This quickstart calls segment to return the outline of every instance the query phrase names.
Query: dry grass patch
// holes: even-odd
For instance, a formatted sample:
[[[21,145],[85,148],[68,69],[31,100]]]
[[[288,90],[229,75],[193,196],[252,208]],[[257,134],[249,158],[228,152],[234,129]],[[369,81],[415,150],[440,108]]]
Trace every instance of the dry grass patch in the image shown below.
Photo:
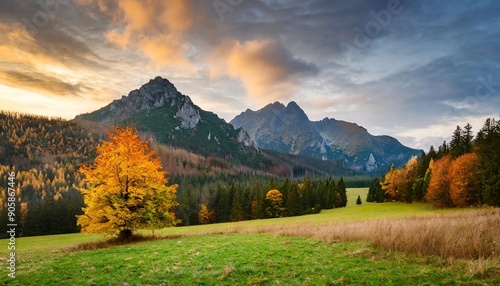
[[[315,238],[328,243],[343,241],[368,241],[374,247],[415,254],[428,255],[434,255],[444,258],[467,259],[498,259],[500,255],[500,209],[488,209],[462,213],[431,215],[417,217],[396,219],[385,219],[366,221],[322,224],[318,225],[314,224],[276,227],[267,227],[256,229],[238,229],[237,232],[260,233],[269,233],[286,236],[295,236]]]

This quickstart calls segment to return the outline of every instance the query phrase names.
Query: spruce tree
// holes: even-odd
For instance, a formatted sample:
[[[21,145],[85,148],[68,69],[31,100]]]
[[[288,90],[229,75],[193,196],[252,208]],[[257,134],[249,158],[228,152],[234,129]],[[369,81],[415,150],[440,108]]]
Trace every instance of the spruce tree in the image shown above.
[[[462,129],[458,125],[452,136],[449,147],[450,149],[451,154],[453,158],[457,158],[463,154],[463,148],[462,141],[463,143],[462,136]]]
[[[498,168],[500,160],[500,121],[488,118],[477,136],[475,149],[479,159],[479,165],[478,172],[482,190],[482,200],[484,204],[495,206],[500,206],[500,168]]]
[[[362,203],[362,201],[360,195],[358,195],[358,197],[356,201],[356,203],[357,205],[361,205]]]
[[[340,203],[340,207],[346,207],[347,203],[347,197],[345,184],[343,179],[342,176],[338,183],[338,190],[340,197],[341,201]]]
[[[473,135],[472,130],[472,126],[468,123],[464,128],[462,132],[463,148],[463,152],[466,153],[471,153],[472,151]]]
[[[286,214],[289,216],[296,216],[301,214],[300,197],[296,186],[290,188],[288,198],[286,202]]]

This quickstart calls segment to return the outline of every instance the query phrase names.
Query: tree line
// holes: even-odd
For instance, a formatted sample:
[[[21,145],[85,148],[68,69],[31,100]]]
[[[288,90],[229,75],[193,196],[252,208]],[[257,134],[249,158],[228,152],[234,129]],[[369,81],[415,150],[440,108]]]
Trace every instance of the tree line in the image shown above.
[[[16,222],[19,230],[17,235],[28,236],[76,232],[80,230],[76,223],[76,215],[82,214],[83,200],[82,196],[78,189],[82,186],[83,174],[78,173],[79,163],[91,161],[95,156],[95,147],[100,138],[75,124],[59,118],[51,118],[26,114],[0,112],[0,237],[5,237],[7,221],[7,184],[8,172],[16,172]]]
[[[392,167],[380,183],[375,179],[369,191],[367,201],[399,201],[411,203],[413,201],[424,201],[440,207],[461,207],[483,205],[500,206],[500,121],[489,117],[475,137],[472,131],[472,127],[469,123],[463,127],[457,126],[449,143],[445,142],[436,151],[432,145],[429,151],[416,158],[411,158],[404,167],[399,169]]]
[[[222,174],[209,178],[175,178],[171,181],[178,183],[177,198],[179,205],[176,212],[177,217],[181,219],[183,225],[226,222],[302,215],[314,213],[318,213],[323,209],[345,207],[347,203],[346,184],[342,178],[336,183],[333,178],[314,179],[308,178],[298,181],[287,178],[283,178],[264,176],[257,176],[249,177],[242,173],[237,175]],[[268,192],[273,191],[274,196]]]
[[[30,236],[79,232],[81,227],[77,225],[77,216],[82,215],[85,206],[83,197],[80,191],[85,185],[84,174],[78,171],[82,163],[91,164],[97,156],[96,147],[104,140],[108,139],[103,132],[94,133],[75,123],[58,118],[51,118],[26,114],[0,112],[0,237],[5,237],[7,221],[7,198],[8,172],[16,171],[16,220],[20,236]],[[201,223],[198,215],[203,204],[212,215],[210,222],[221,222],[280,216],[289,216],[318,212],[322,209],[345,206],[346,202],[345,187],[362,185],[368,179],[364,177],[350,178],[335,183],[332,178],[319,180],[309,178],[302,181],[296,181],[253,171],[249,172],[244,169],[230,172],[213,172],[212,169],[221,170],[228,168],[224,160],[216,158],[199,158],[199,162],[190,167],[193,159],[181,152],[169,151],[167,146],[155,146],[164,165],[169,157],[173,158],[167,166],[172,173],[167,175],[173,183],[179,184],[177,201],[180,205],[175,208],[176,217],[180,218],[185,225]],[[271,199],[266,199],[267,193],[274,188],[281,193],[281,211],[269,215]],[[176,172],[180,165],[195,169],[199,172]],[[168,156],[163,153],[174,152]]]

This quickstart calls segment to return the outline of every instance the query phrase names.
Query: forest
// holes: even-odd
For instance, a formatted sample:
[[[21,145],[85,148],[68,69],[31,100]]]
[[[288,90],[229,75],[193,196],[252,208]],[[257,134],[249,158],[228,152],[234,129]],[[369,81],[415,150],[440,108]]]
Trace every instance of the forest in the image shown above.
[[[18,236],[29,236],[80,232],[76,216],[81,215],[84,204],[81,192],[84,176],[79,170],[82,163],[91,163],[96,156],[96,148],[106,137],[103,132],[92,132],[80,125],[63,119],[4,112],[0,116],[0,231],[4,237],[7,222],[7,192],[9,172],[15,172],[16,208],[16,219],[19,231]],[[153,142],[152,146],[159,156],[170,183],[178,185],[176,215],[181,221],[179,225],[188,225],[258,219],[316,213],[324,209],[338,208],[347,205],[346,188],[368,186],[373,178],[365,177],[343,177],[337,176],[299,177],[279,176],[242,167],[235,167],[221,158],[202,156]],[[399,201],[407,202],[424,201],[440,207],[458,207],[482,205],[500,206],[500,176],[498,166],[500,150],[500,130],[499,121],[488,119],[477,135],[473,137],[471,125],[456,128],[450,143],[444,142],[436,151],[432,146],[428,152],[413,158],[402,168],[391,168],[385,176],[373,180],[367,199],[368,202]]]
[[[411,158],[404,167],[399,169],[392,167],[389,171],[381,180],[375,178],[368,193],[367,201],[399,201],[403,202],[424,201],[439,207],[464,207],[485,205],[494,206],[500,206],[500,121],[488,117],[478,133],[474,136],[471,125],[467,124],[463,127],[457,126],[449,143],[445,142],[436,150],[432,145],[429,151],[416,158]]]
[[[29,236],[80,232],[76,216],[81,215],[84,204],[82,195],[79,189],[84,186],[82,173],[78,171],[82,163],[91,163],[96,156],[96,146],[107,136],[102,132],[92,132],[78,124],[58,118],[50,118],[25,114],[1,112],[0,119],[0,234],[4,237],[8,218],[7,201],[8,173],[15,171],[16,209],[16,220],[19,231],[18,236]],[[358,186],[366,184],[367,179],[363,177],[351,178],[336,183],[331,179],[315,179],[307,178],[301,181],[297,181],[241,167],[235,169],[222,159],[214,157],[205,157],[188,152],[184,150],[154,143],[152,145],[157,151],[170,182],[179,185],[177,199],[180,204],[176,209],[176,216],[181,219],[181,225],[187,225],[211,222],[221,222],[280,216],[287,216],[318,212],[322,209],[344,206],[346,202],[345,191],[346,186]],[[272,189],[278,189],[282,196],[275,206],[280,210],[275,213],[269,213],[272,200],[266,198],[266,193]],[[210,220],[198,218],[203,205],[211,215]]]

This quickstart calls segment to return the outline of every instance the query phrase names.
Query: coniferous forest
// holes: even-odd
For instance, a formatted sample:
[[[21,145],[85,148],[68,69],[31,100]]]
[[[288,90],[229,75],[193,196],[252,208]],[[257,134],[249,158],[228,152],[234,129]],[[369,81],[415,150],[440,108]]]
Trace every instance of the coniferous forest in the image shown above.
[[[7,199],[8,173],[15,171],[16,208],[19,236],[30,236],[79,232],[75,217],[82,214],[83,198],[79,190],[83,185],[83,175],[78,171],[82,163],[90,163],[96,157],[96,146],[107,136],[102,132],[94,132],[73,122],[61,119],[14,113],[0,113],[0,210],[1,228],[5,228],[8,222]],[[229,171],[228,162],[214,157],[205,158],[186,151],[161,145],[154,145],[167,172],[171,183],[179,185],[177,196],[179,205],[176,209],[176,215],[181,221],[180,225],[234,221],[281,216],[292,216],[318,212],[322,209],[346,206],[346,185],[357,186],[365,184],[366,178],[355,178],[344,183],[343,178],[336,183],[333,178],[292,180],[286,178],[247,170],[243,168]],[[278,189],[281,195],[277,202],[265,197],[270,189]],[[209,219],[200,220],[200,211],[204,205],[208,211]],[[6,229],[0,229],[3,237]],[[279,210],[271,210],[274,206]]]
[[[474,137],[469,124],[462,128],[458,126],[449,143],[445,142],[436,150],[432,146],[428,152],[413,158],[401,169],[392,167],[382,179],[375,178],[370,185],[368,177],[350,177],[346,178],[326,176],[312,177],[305,176],[292,178],[248,169],[231,167],[229,162],[213,157],[203,157],[183,150],[156,144],[151,145],[156,149],[171,184],[178,184],[176,217],[181,220],[180,225],[202,224],[301,215],[319,212],[323,209],[345,207],[347,202],[346,187],[370,186],[367,202],[400,201],[407,202],[424,201],[440,207],[457,207],[481,205],[500,206],[500,172],[497,165],[500,160],[500,122],[494,119],[487,119],[480,131]],[[61,119],[13,113],[0,113],[0,215],[2,229],[7,226],[7,190],[9,172],[15,171],[16,208],[19,236],[29,236],[79,232],[75,217],[82,214],[83,199],[79,189],[84,186],[82,173],[78,171],[82,163],[91,163],[96,155],[96,147],[107,136],[102,132],[94,132],[73,122]],[[1,229],[3,237],[6,230]]]

